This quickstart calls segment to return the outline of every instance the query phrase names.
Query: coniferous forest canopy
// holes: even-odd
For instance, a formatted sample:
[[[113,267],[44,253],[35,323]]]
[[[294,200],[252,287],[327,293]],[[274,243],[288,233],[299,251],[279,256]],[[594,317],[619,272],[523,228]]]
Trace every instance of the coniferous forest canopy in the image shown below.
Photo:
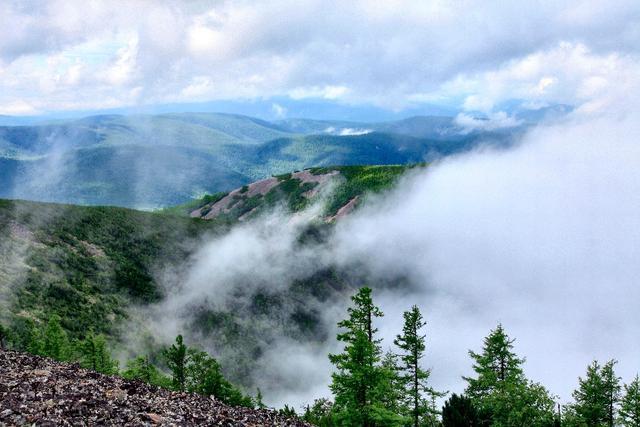
[[[12,0],[0,2],[0,425],[117,424],[313,425],[323,427],[640,427],[640,78],[640,4],[637,0],[497,1],[412,0],[327,2],[322,0],[142,1]]]

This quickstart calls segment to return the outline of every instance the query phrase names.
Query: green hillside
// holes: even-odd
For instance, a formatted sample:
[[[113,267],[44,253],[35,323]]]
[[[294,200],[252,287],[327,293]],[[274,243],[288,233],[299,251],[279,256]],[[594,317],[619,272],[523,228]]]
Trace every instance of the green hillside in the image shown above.
[[[239,218],[238,212],[209,220],[187,218],[185,207],[153,213],[114,207],[89,207],[18,201],[0,200],[0,323],[18,330],[31,322],[42,325],[56,313],[62,318],[62,324],[73,339],[82,339],[89,330],[107,334],[115,345],[122,339],[125,325],[133,319],[131,308],[161,301],[164,296],[157,275],[162,271],[183,265],[205,236],[224,234]],[[193,310],[192,329],[224,345],[219,355],[231,378],[241,384],[250,385],[251,355],[261,354],[263,347],[269,345],[268,337],[276,335],[311,341],[324,340],[328,337],[319,320],[318,307],[344,295],[357,280],[352,276],[331,268],[295,282],[280,291],[247,295],[251,304],[220,311],[204,308]],[[390,188],[407,168],[401,166],[317,168],[311,172],[318,174],[338,170],[340,183],[327,203],[328,212],[335,210],[357,195],[366,201],[366,194]],[[277,178],[281,185],[260,201],[263,210],[281,203],[295,211],[303,208],[299,183],[288,174]],[[302,234],[319,238],[330,225],[320,221]],[[197,205],[215,200],[209,197],[193,203]],[[280,308],[294,305],[296,309],[293,313]]]

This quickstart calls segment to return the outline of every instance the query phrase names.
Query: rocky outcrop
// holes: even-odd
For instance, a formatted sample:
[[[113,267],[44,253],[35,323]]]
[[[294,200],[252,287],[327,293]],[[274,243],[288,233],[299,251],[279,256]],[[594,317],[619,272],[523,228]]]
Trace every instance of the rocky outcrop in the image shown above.
[[[139,381],[130,381],[114,376],[108,376],[80,368],[77,364],[67,364],[28,354],[0,350],[0,426],[25,425],[61,426],[68,425],[80,426],[97,425],[132,426],[147,425],[270,426],[308,426],[304,422],[291,418],[286,418],[271,410],[230,407],[212,398],[188,393],[171,392]]]

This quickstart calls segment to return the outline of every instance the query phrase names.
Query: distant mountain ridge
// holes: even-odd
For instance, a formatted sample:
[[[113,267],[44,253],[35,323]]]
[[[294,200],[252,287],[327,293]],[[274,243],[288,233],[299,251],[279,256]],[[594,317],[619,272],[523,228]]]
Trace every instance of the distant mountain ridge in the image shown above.
[[[491,131],[470,131],[461,128],[452,117],[420,116],[396,121],[372,123],[326,120],[292,119],[271,122],[247,116],[216,113],[171,113],[154,115],[100,115],[70,120],[59,120],[36,125],[14,126],[0,126],[0,197],[82,204],[114,205],[142,208],[152,208],[178,204],[207,193],[228,191],[253,181],[295,170],[321,166],[369,164],[374,165],[418,163],[469,150],[481,144],[508,146],[527,126]]]

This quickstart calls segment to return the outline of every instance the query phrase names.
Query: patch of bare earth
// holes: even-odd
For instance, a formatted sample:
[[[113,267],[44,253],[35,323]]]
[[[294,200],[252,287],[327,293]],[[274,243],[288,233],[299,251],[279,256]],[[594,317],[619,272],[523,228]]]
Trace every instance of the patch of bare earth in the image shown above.
[[[309,426],[300,420],[284,417],[271,410],[230,407],[214,399],[196,394],[172,392],[137,381],[130,381],[114,376],[107,376],[80,368],[77,364],[65,364],[29,354],[0,350],[0,425],[85,426],[101,425],[118,426],[163,425],[200,426]]]
[[[229,213],[236,203],[243,203],[237,198],[250,198],[259,195],[265,195],[281,182],[275,177],[267,179],[255,182],[248,185],[246,191],[241,188],[236,189],[220,200],[214,203],[206,205],[191,212],[190,216],[194,218],[212,219],[221,214],[225,213]],[[318,185],[313,189],[304,193],[305,197],[310,198],[316,195],[323,184],[327,182],[336,175],[339,175],[339,171],[332,171],[325,174],[319,174],[315,175],[309,170],[304,170],[290,174],[292,178],[300,180],[301,184],[308,183],[317,183]],[[250,212],[242,216],[241,220],[249,216]]]
[[[326,222],[333,222],[340,219],[344,217],[353,211],[357,205],[359,197],[360,196],[356,196],[351,199],[348,203],[341,207],[336,213],[336,214],[328,218],[327,218]]]

